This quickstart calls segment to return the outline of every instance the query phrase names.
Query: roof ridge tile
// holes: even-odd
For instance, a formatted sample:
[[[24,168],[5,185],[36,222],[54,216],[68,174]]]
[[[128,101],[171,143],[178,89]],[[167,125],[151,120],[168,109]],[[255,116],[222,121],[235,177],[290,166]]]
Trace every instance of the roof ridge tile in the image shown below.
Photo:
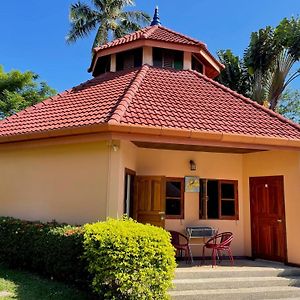
[[[111,116],[108,121],[108,124],[119,124],[126,111],[130,104],[133,98],[138,90],[150,67],[149,65],[143,65],[136,75],[122,98],[119,103],[118,103],[116,108]]]
[[[151,27],[146,29],[148,30],[145,30],[145,31],[142,35],[143,38],[148,39],[151,34],[155,32],[158,28],[160,26],[156,25],[153,25],[155,26],[149,26]]]
[[[188,71],[193,73],[209,82],[213,83],[214,85],[235,96],[239,98],[245,102],[250,104],[257,108],[262,110],[272,116],[278,118],[278,119],[291,125],[297,129],[300,130],[300,125],[297,124],[277,113],[267,108],[253,100],[249,98],[244,96],[233,90],[202,74],[194,70],[188,70]]]

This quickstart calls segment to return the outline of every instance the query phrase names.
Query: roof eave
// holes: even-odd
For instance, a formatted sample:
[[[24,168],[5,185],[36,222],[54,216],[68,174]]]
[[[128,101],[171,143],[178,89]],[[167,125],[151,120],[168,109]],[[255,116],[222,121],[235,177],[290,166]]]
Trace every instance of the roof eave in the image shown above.
[[[114,134],[116,138],[140,141],[152,141],[164,143],[179,143],[189,145],[197,145],[223,147],[250,148],[261,150],[289,150],[300,151],[300,139],[293,139],[236,134],[216,132],[191,130],[189,129],[173,128],[150,126],[143,126],[113,123],[109,124],[105,123],[96,125],[62,129],[58,130],[44,131],[27,134],[23,134],[8,136],[0,136],[0,145],[21,142],[28,142],[36,140],[42,140],[63,137],[77,136],[90,134],[105,133]]]

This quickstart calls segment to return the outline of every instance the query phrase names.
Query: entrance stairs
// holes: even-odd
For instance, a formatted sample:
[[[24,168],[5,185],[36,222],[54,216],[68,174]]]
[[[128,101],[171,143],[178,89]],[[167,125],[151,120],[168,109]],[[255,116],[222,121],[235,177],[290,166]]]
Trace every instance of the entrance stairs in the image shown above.
[[[296,299],[300,300],[300,268],[289,267],[282,264],[258,260],[254,261],[248,260],[235,260],[235,266],[231,267],[228,261],[224,261],[218,266],[213,268],[208,263],[204,266],[197,265],[197,262],[192,265],[181,262],[176,270],[173,289],[169,292],[171,299],[190,300],[198,299],[203,300],[208,299],[213,300],[221,299],[225,300],[228,299],[232,300],[239,299],[253,299],[257,300],[264,299]]]

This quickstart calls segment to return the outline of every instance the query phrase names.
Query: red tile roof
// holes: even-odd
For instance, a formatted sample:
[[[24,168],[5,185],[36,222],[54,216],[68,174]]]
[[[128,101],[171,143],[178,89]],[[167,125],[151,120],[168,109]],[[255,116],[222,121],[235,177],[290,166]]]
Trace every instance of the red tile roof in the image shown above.
[[[144,39],[151,40],[169,42],[173,43],[189,45],[196,45],[205,46],[205,44],[199,41],[181,34],[171,30],[165,27],[156,25],[157,26],[149,26],[138,31],[128,34],[123,37],[103,45],[94,49],[95,52],[105,49],[120,45],[134,41],[139,40],[146,40]]]
[[[91,125],[104,123],[108,121],[111,113],[114,109],[116,105],[122,98],[125,92],[138,71],[133,70],[128,72],[121,72],[117,74],[111,73],[107,73],[69,90],[65,92],[26,109],[0,122],[0,136],[23,134],[45,131]]]
[[[151,67],[145,64],[142,68],[101,75],[83,84],[21,112],[0,122],[0,136],[22,135],[39,132],[104,124],[140,125],[144,126],[165,127],[173,129],[185,129],[189,130],[239,134],[267,137],[275,137],[300,140],[300,127],[277,114],[244,97],[212,80],[194,71],[165,69]]]

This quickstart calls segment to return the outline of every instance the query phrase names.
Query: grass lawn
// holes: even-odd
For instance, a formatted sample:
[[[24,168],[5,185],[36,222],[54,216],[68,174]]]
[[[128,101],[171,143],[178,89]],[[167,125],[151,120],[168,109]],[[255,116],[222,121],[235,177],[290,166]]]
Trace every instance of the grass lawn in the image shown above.
[[[71,287],[69,287],[62,283],[51,281],[29,273],[8,269],[6,267],[0,266],[0,299],[3,300],[3,299],[10,300],[12,299],[29,300],[79,300],[92,299],[88,294]]]

